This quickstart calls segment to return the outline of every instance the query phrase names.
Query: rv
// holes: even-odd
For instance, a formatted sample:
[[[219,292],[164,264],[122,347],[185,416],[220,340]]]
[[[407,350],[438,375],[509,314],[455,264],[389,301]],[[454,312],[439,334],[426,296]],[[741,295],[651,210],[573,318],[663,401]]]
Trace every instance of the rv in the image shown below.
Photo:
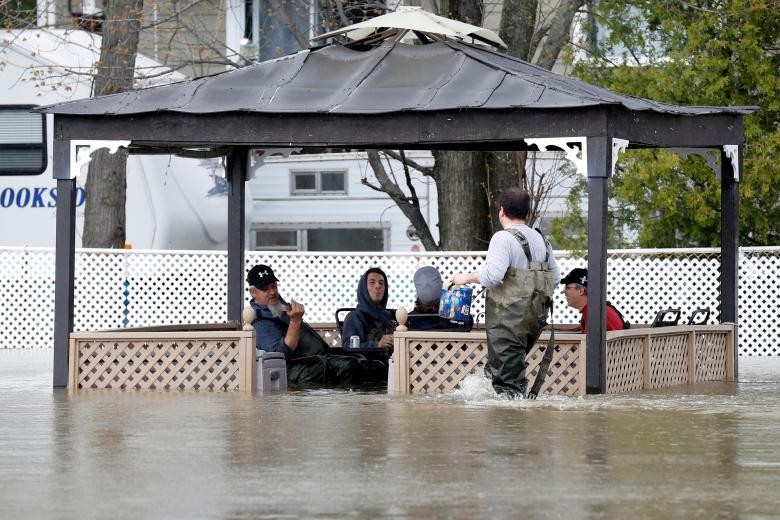
[[[32,107],[91,96],[91,72],[99,58],[101,36],[87,32],[55,29],[0,30],[0,92],[4,92],[0,105],[0,195],[0,246],[53,246],[55,242],[55,211],[57,195],[51,167],[52,118],[30,113]],[[169,249],[212,250],[226,248],[227,220],[227,203],[223,165],[216,159],[200,160],[166,156],[130,156],[127,165],[127,215],[126,234],[128,246],[141,249]],[[183,75],[166,71],[155,62],[139,54],[136,64],[137,86],[142,87],[185,79]],[[85,165],[77,178],[77,246],[81,246],[81,233],[84,212],[86,169]]]

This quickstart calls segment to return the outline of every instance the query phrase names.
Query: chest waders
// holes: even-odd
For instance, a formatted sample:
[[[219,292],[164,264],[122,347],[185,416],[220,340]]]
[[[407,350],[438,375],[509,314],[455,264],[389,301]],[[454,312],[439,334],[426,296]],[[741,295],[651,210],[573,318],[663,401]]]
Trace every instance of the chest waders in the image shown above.
[[[507,230],[518,240],[528,260],[529,269],[513,268],[508,269],[501,284],[487,291],[486,304],[486,327],[488,346],[488,358],[485,368],[485,374],[492,379],[493,386],[497,393],[511,397],[526,396],[528,383],[526,375],[526,354],[539,338],[542,329],[547,323],[547,313],[551,310],[554,285],[553,275],[548,266],[550,251],[549,244],[544,262],[533,261],[527,239],[520,231],[511,228]],[[539,368],[539,374],[528,396],[534,398],[538,394],[552,356],[552,345],[548,344]]]
[[[303,322],[301,326],[298,345],[296,352],[300,356],[287,360],[287,377],[289,385],[299,387],[329,385],[345,385],[357,382],[361,382],[364,378],[360,359],[353,356],[347,356],[333,355],[328,352],[329,348],[325,342],[307,323]],[[266,317],[259,317],[254,321],[263,320],[274,321],[281,324],[286,334],[288,324],[279,319]]]

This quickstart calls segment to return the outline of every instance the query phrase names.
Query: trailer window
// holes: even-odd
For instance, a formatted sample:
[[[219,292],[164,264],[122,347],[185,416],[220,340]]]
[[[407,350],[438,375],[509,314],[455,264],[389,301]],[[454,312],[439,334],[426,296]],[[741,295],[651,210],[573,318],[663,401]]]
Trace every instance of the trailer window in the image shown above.
[[[291,195],[346,195],[346,176],[347,172],[342,170],[325,170],[323,171],[291,171]]]
[[[45,171],[47,163],[45,115],[30,112],[31,106],[0,106],[0,175],[38,175]]]

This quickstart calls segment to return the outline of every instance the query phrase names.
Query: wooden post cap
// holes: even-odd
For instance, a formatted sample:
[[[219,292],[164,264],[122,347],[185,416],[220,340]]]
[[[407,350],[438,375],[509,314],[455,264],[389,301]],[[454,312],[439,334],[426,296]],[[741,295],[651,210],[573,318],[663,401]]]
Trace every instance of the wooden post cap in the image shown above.
[[[395,315],[398,325],[395,330],[401,332],[407,331],[406,323],[408,316],[408,311],[403,307],[399,307],[396,311]]]
[[[253,325],[256,315],[256,311],[250,306],[248,305],[244,307],[242,312],[243,324],[242,330],[246,331],[250,331],[254,330]]]

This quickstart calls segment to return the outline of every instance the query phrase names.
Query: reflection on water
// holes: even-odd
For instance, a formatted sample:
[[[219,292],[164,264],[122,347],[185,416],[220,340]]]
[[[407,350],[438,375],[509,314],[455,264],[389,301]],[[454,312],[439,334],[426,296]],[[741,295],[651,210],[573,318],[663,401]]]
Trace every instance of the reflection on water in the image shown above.
[[[780,475],[780,359],[742,358],[740,384],[709,384],[696,389],[675,389],[651,394],[509,401],[497,399],[484,379],[474,376],[455,394],[432,397],[390,397],[384,394],[340,391],[314,391],[252,396],[220,393],[63,392],[51,390],[51,351],[0,350],[0,518],[376,518],[521,518],[764,518],[777,516],[775,487]]]

